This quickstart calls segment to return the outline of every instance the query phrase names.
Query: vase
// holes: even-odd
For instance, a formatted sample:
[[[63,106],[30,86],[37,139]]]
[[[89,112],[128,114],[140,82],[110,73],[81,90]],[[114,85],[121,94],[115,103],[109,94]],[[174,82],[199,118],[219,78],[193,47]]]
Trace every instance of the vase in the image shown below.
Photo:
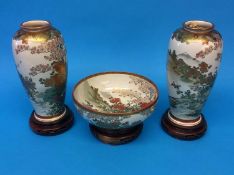
[[[53,135],[61,133],[65,131],[71,127],[73,123],[73,112],[64,104],[67,76],[67,68],[66,51],[61,33],[52,26],[50,22],[41,20],[34,20],[25,22],[20,25],[20,29],[17,31],[12,40],[12,48],[16,66],[19,76],[32,104],[34,110],[31,115],[30,120],[30,125],[33,131],[41,135]]]
[[[217,75],[221,59],[223,44],[222,38],[219,32],[214,29],[214,24],[204,21],[192,20],[194,21],[188,21],[183,24],[183,27],[175,31],[170,39],[168,53],[167,72],[170,108],[167,110],[162,118],[161,123],[164,130],[170,135],[180,139],[189,140],[196,139],[202,136],[205,132],[207,128],[207,124],[203,114],[201,112],[204,105],[209,95]]]

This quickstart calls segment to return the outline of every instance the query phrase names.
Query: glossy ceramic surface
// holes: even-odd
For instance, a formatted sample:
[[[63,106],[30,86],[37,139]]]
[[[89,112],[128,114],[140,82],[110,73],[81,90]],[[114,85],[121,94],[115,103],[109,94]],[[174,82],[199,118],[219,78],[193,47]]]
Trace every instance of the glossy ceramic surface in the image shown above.
[[[153,82],[142,76],[134,74],[123,72],[107,72],[90,76],[80,81],[75,87],[73,93],[73,97],[76,107],[83,117],[96,126],[103,128],[115,129],[126,128],[132,127],[144,121],[153,111],[158,98],[158,90],[156,86]]]
[[[172,36],[169,43],[168,58],[167,68],[168,78],[169,95],[170,105],[170,113],[175,117],[182,120],[193,120],[197,122],[198,118],[200,117],[201,111],[205,103],[216,78],[220,63],[221,59],[223,44],[222,38],[220,34],[214,29],[214,25],[212,23],[204,21],[188,21],[184,23],[183,27],[175,31]]]
[[[23,84],[31,101],[36,114],[35,117],[42,120],[41,118],[49,117],[53,118],[52,120],[61,118],[65,113],[64,100],[66,87],[67,71],[66,51],[63,39],[59,31],[51,26],[51,24],[47,21],[37,20],[32,21],[28,21],[21,24],[21,28],[16,33],[13,38],[12,43],[12,48],[18,73]]]

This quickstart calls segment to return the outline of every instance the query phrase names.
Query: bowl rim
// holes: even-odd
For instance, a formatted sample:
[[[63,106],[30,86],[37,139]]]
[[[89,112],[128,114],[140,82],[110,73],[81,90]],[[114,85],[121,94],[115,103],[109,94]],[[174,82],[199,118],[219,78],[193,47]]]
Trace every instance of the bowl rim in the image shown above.
[[[72,95],[74,103],[77,105],[81,108],[88,111],[99,115],[110,116],[127,116],[139,113],[144,111],[150,108],[155,105],[158,100],[159,96],[159,92],[158,88],[154,82],[144,76],[135,73],[116,71],[110,71],[106,72],[102,72],[93,74],[86,77],[82,79],[77,83],[75,85],[73,89]],[[152,85],[153,85],[156,90],[156,96],[151,103],[147,106],[139,110],[133,112],[127,113],[110,113],[100,112],[86,107],[80,103],[79,103],[77,99],[76,99],[74,94],[77,87],[83,82],[91,78],[96,77],[101,75],[105,75],[106,74],[120,74],[136,76],[136,77],[141,78],[145,80],[151,84]]]

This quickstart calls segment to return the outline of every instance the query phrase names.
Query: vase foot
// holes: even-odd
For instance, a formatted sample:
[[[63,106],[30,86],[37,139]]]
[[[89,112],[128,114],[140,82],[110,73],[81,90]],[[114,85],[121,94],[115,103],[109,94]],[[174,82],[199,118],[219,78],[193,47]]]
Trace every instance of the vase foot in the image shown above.
[[[105,143],[108,144],[116,145],[128,143],[128,142],[132,141],[138,137],[141,132],[143,127],[143,123],[140,124],[135,126],[131,128],[121,129],[106,129],[97,127],[91,124],[89,124],[90,128],[91,131],[96,138]]]
[[[34,110],[32,113],[29,122],[31,128],[36,134],[48,136],[53,135],[57,135],[62,133],[66,131],[71,128],[74,122],[73,112],[66,106],[66,111],[63,117],[60,119],[53,122],[49,122],[47,123],[39,121],[34,117]]]
[[[194,140],[199,138],[204,135],[207,129],[207,124],[205,119],[203,115],[201,113],[201,118],[199,123],[195,125],[191,126],[183,126],[172,122],[168,115],[168,111],[170,110],[167,110],[164,114],[161,120],[161,125],[164,131],[166,132],[173,137],[183,140]]]

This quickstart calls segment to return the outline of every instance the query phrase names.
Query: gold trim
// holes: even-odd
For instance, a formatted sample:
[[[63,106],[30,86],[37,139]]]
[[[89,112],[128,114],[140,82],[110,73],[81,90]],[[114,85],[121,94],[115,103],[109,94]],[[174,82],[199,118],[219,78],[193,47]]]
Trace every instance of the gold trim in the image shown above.
[[[29,20],[31,21],[26,21],[20,24],[21,29],[27,32],[39,32],[47,30],[51,28],[51,23],[49,21],[43,20]]]
[[[39,116],[34,112],[34,118],[39,121],[42,122],[47,123],[56,121],[61,119],[66,113],[66,108],[65,108],[63,113],[57,116],[48,118]]]
[[[168,117],[170,121],[178,125],[189,127],[195,126],[199,124],[202,120],[201,114],[200,116],[199,114],[198,120],[194,121],[190,121],[184,122],[177,120],[175,118],[171,116],[170,112],[168,110]]]
[[[191,21],[187,21],[183,23],[183,28],[188,31],[190,32],[199,34],[211,32],[214,28],[214,24],[210,22],[206,21],[198,20],[189,20]]]

